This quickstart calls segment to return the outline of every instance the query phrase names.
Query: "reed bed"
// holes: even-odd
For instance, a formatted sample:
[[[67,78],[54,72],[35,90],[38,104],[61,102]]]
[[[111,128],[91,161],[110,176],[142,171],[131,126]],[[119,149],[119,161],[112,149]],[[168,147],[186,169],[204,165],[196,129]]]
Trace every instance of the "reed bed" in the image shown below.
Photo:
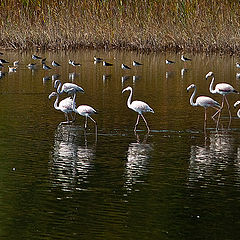
[[[238,53],[240,49],[240,3],[236,0],[222,1],[212,0],[111,0],[36,0],[2,0],[0,3],[0,48],[5,49],[19,49],[23,50],[34,49],[52,50],[63,49],[93,48],[96,49],[122,49],[144,51],[181,51],[204,52]]]

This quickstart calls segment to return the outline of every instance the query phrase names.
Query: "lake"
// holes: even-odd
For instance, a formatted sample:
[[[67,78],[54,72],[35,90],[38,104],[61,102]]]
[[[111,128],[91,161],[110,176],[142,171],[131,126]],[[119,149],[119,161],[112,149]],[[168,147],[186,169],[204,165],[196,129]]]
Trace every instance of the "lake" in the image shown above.
[[[6,51],[1,57],[11,62],[3,66],[0,82],[0,158],[1,162],[0,175],[0,203],[1,209],[0,239],[192,239],[239,239],[240,225],[240,123],[233,105],[240,98],[239,94],[229,94],[228,99],[231,107],[232,119],[230,123],[226,104],[222,112],[218,131],[215,122],[210,118],[217,110],[207,109],[207,126],[204,132],[204,108],[191,106],[189,101],[192,91],[187,92],[186,88],[193,83],[197,86],[196,96],[203,95],[210,96],[221,104],[222,96],[208,92],[211,79],[204,79],[209,70],[215,72],[215,83],[227,82],[240,91],[240,81],[236,67],[237,57],[199,54],[197,55],[185,54],[193,60],[185,63],[180,60],[180,54],[144,54],[133,52],[111,52],[84,50],[63,52],[40,52],[36,54],[47,58],[46,63],[52,70],[43,70],[40,61],[31,59],[32,52],[26,53]],[[64,114],[53,107],[55,99],[48,99],[49,94],[54,90],[53,83],[56,78],[64,82],[72,82],[79,85],[85,90],[85,94],[77,94],[76,105],[85,104],[92,106],[98,111],[98,115],[92,115],[98,126],[98,133],[96,137],[93,122],[89,119],[86,131],[84,129],[84,117],[78,115],[74,124],[59,124],[65,120]],[[155,113],[144,113],[145,117],[151,130],[148,135],[144,122],[141,118],[136,133],[133,131],[138,113],[129,109],[126,104],[130,92],[121,92],[127,86],[133,87],[133,100],[142,100],[149,104]],[[93,56],[100,57],[114,66],[104,67],[101,62],[94,64]],[[16,60],[20,62],[16,72],[8,72],[8,65]],[[69,59],[79,62],[81,66],[75,67],[68,64]],[[27,68],[28,63],[36,63],[36,69],[32,70]],[[51,67],[51,60],[57,61],[61,67]],[[136,67],[132,66],[133,59],[144,65]],[[121,69],[121,63],[131,66],[130,70]],[[165,59],[174,60],[175,64],[165,65]],[[68,94],[61,94],[60,99],[66,98]]]

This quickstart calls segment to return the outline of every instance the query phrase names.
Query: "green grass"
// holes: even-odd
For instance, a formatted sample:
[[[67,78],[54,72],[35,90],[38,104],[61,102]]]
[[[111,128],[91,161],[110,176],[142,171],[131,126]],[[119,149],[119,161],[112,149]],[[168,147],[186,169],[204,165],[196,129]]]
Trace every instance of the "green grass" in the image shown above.
[[[45,49],[49,50],[87,48],[121,49],[145,51],[182,51],[205,52],[238,53],[240,49],[240,1],[196,0],[152,0],[148,1],[138,0],[77,0],[73,1],[69,0],[64,1],[52,0],[45,1],[37,0],[2,0],[0,4],[0,48],[11,49]]]

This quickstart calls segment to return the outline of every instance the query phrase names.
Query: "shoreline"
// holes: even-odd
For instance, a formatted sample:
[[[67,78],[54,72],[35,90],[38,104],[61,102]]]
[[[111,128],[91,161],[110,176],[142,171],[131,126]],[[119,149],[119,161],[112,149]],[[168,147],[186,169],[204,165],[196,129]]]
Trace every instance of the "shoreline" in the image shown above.
[[[210,1],[204,0],[200,2],[187,0],[183,1],[178,0],[168,1],[152,0],[153,1],[134,0],[127,2],[112,0],[114,1],[98,1],[94,0],[84,1],[73,1],[73,4],[66,1],[59,2],[50,0],[45,2],[28,2],[28,6],[22,1],[9,0],[8,3],[3,3],[0,7],[0,14],[2,21],[0,24],[0,49],[5,50],[20,50],[24,51],[31,50],[38,51],[42,50],[45,51],[89,49],[96,50],[115,50],[134,51],[147,53],[154,52],[167,52],[216,53],[223,54],[238,55],[240,51],[240,22],[239,18],[240,12],[240,4],[236,1],[229,3],[220,3],[216,0]]]

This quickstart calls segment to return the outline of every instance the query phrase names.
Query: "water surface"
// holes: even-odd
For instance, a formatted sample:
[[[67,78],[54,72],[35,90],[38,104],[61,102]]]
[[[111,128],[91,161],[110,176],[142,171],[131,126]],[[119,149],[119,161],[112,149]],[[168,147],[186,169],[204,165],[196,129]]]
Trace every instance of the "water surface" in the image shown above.
[[[209,81],[204,78],[208,71],[214,71],[217,82],[229,82],[239,91],[239,80],[236,76],[238,71],[235,66],[236,58],[228,56],[187,55],[193,60],[185,64],[180,61],[180,55],[170,54],[151,54],[147,55],[128,52],[110,52],[80,51],[78,52],[46,52],[38,54],[47,58],[48,66],[53,59],[62,65],[58,68],[53,68],[49,71],[43,70],[40,63],[31,59],[31,53],[4,52],[3,57],[12,62],[19,59],[20,64],[16,72],[9,73],[6,65],[2,70],[5,74],[0,80],[0,149],[1,171],[0,202],[1,210],[0,239],[238,239],[240,226],[239,218],[240,182],[240,122],[233,107],[234,102],[239,99],[239,95],[228,95],[233,118],[230,124],[227,109],[224,108],[220,121],[220,129],[216,132],[216,123],[209,117],[216,111],[209,108],[206,133],[203,131],[204,109],[190,106],[189,101],[190,94],[185,89],[192,83],[197,84],[197,95],[208,95],[221,103],[221,96],[209,94]],[[77,105],[87,104],[98,110],[99,114],[92,117],[98,122],[98,137],[94,133],[94,126],[90,120],[86,133],[83,128],[84,118],[79,115],[75,124],[59,125],[64,119],[64,115],[53,108],[54,99],[49,100],[48,95],[54,90],[52,76],[59,73],[61,82],[73,82],[84,88],[85,94],[77,95]],[[126,107],[128,93],[121,94],[122,89],[131,85],[134,91],[133,99],[146,101],[156,112],[144,114],[152,131],[148,135],[145,126],[141,119],[136,135],[133,130],[137,114]],[[114,64],[112,67],[104,67],[101,63],[93,64],[94,55]],[[82,63],[81,67],[73,67],[68,64],[69,59]],[[26,64],[37,62],[37,70],[27,69]],[[133,59],[144,64],[139,67],[131,66]],[[131,67],[129,71],[120,69],[123,62]],[[166,58],[176,61],[174,65],[165,65]],[[64,94],[61,99],[68,96]]]

